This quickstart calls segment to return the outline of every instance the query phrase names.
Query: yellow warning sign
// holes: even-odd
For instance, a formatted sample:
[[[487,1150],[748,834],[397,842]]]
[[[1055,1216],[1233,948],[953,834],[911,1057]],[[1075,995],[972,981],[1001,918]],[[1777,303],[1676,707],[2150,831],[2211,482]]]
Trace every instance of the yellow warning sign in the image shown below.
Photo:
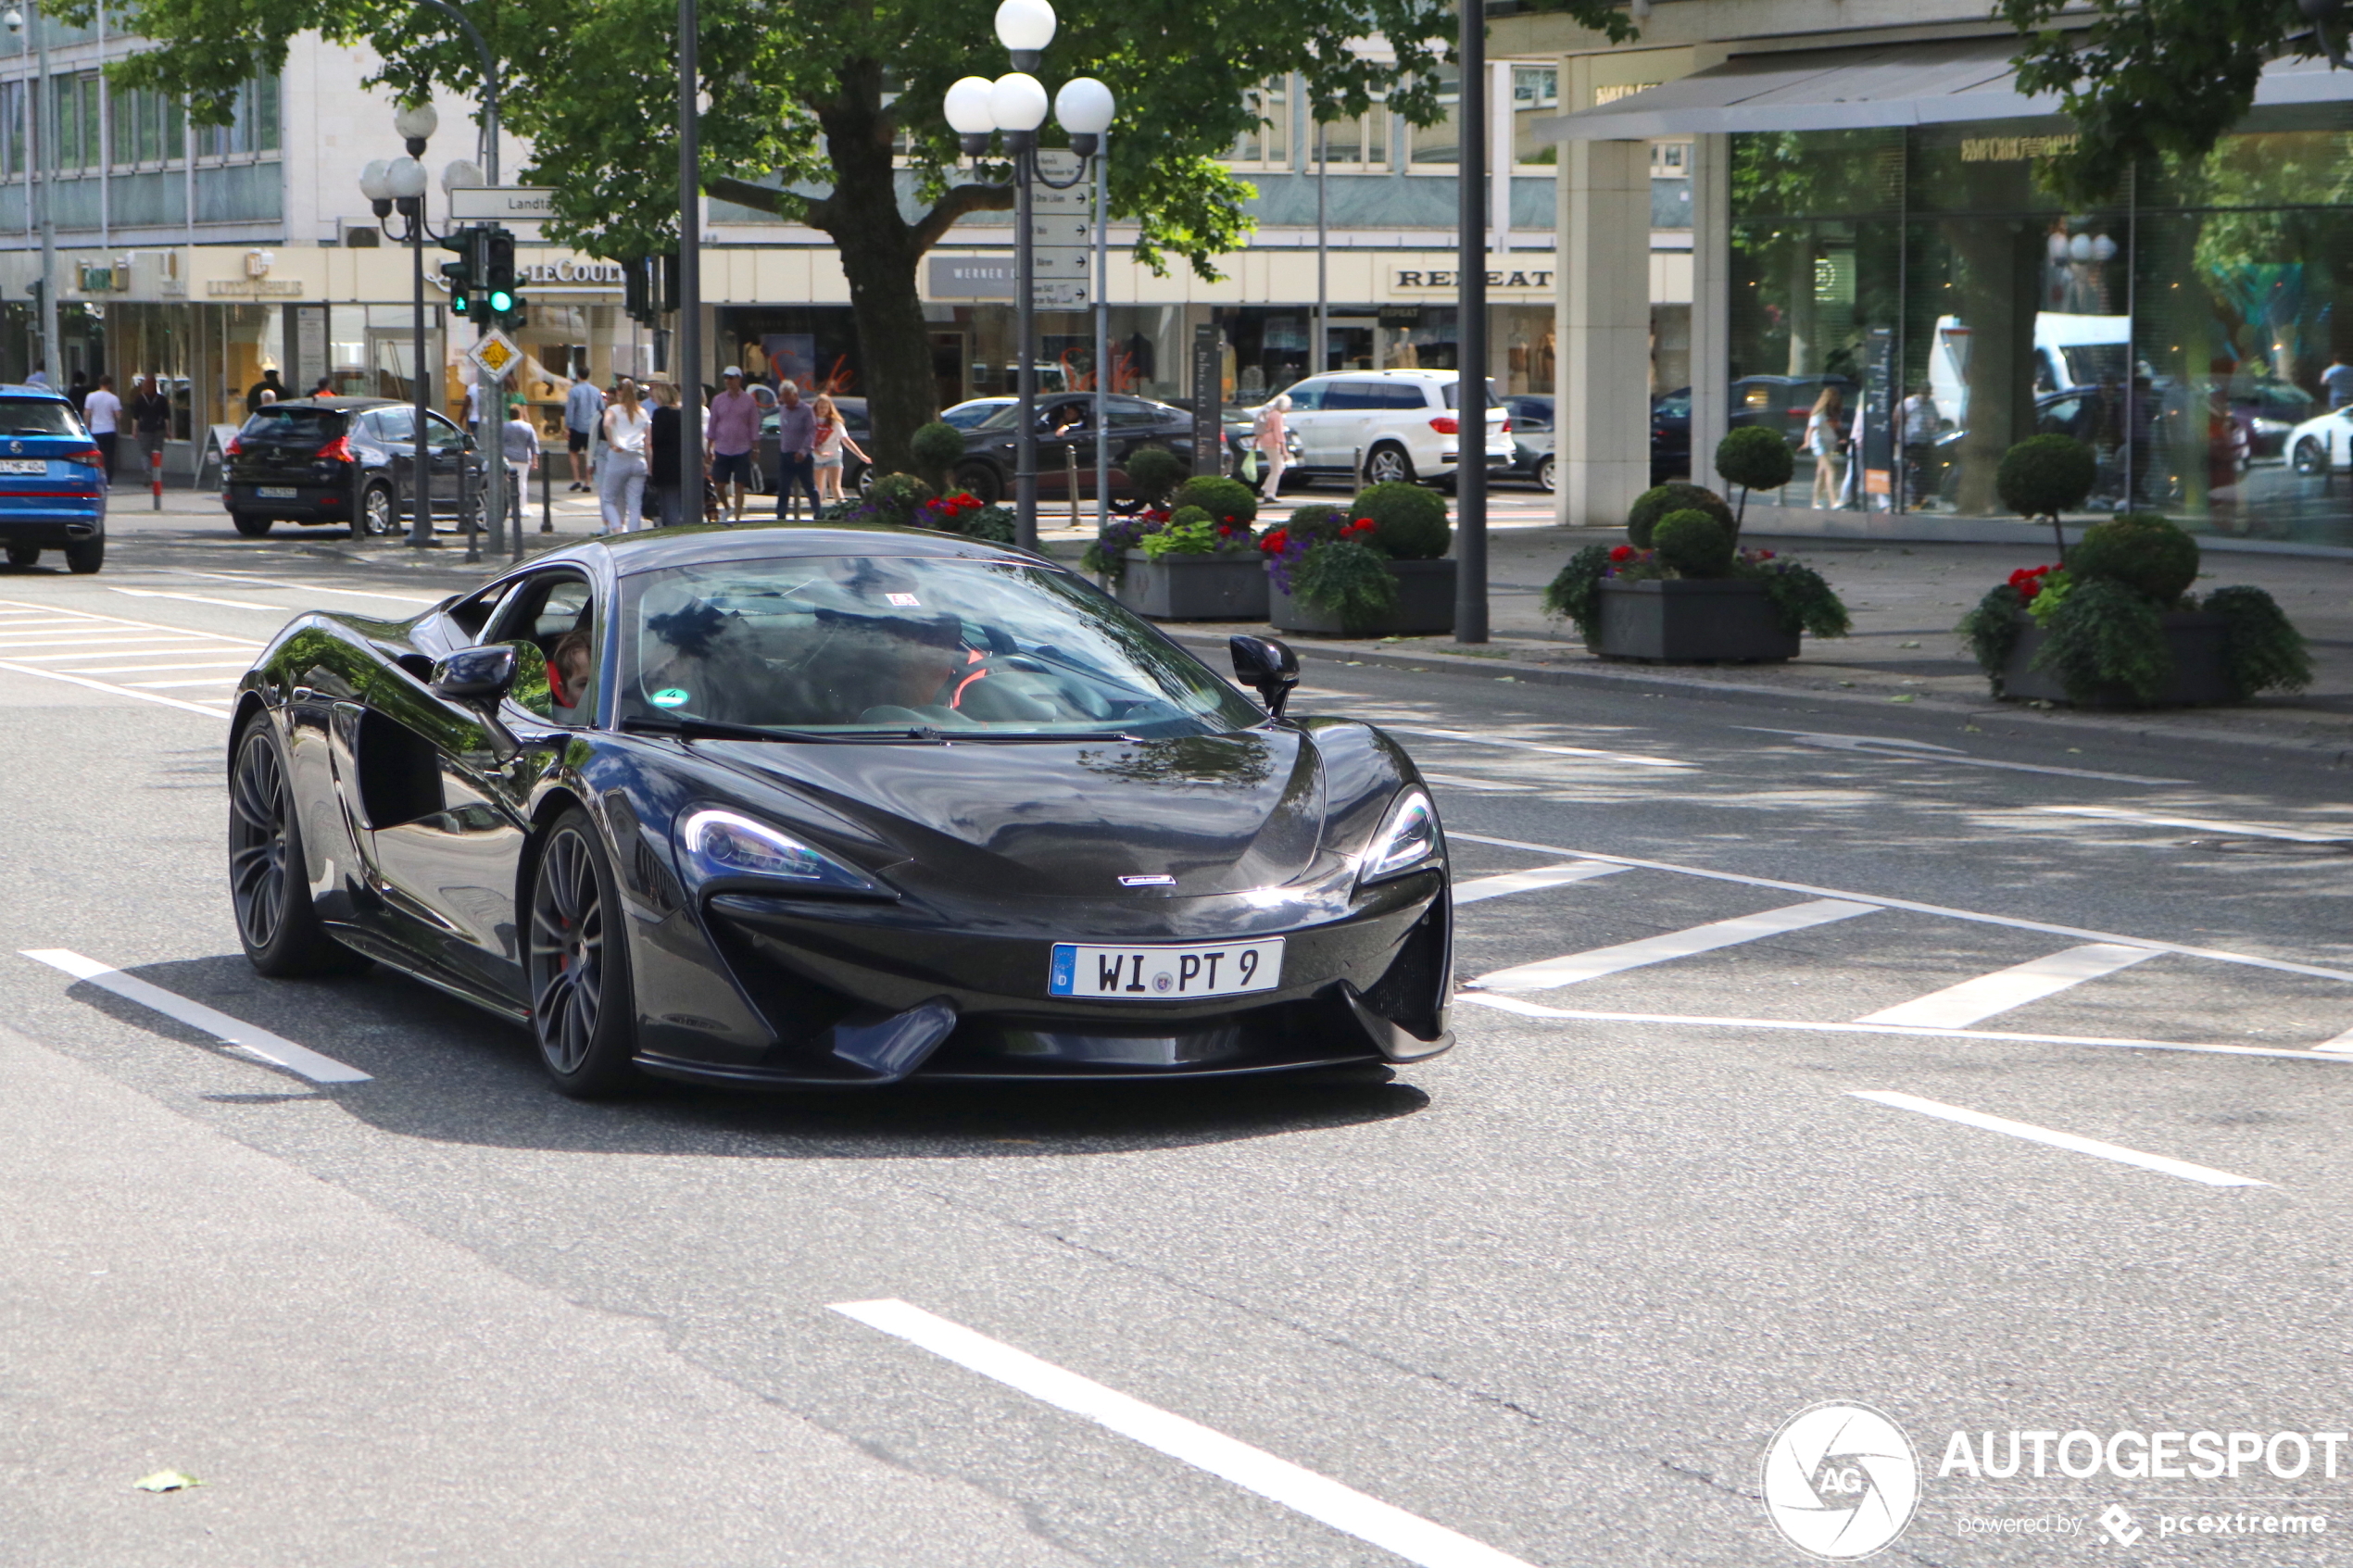
[[[501,376],[523,358],[522,351],[503,332],[495,330],[477,341],[469,352],[468,358],[494,378]]]

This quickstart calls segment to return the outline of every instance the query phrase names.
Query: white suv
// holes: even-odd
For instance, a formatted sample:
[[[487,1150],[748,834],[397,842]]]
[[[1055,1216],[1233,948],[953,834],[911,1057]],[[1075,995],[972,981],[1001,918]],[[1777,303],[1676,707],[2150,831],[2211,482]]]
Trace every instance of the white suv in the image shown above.
[[[1403,369],[1334,373],[1309,377],[1286,389],[1293,404],[1285,422],[1298,435],[1302,456],[1295,473],[1348,475],[1358,467],[1365,483],[1434,481],[1451,486],[1458,466],[1457,371]],[[1490,383],[1487,415],[1487,464],[1490,473],[1510,468],[1516,457],[1507,415]]]

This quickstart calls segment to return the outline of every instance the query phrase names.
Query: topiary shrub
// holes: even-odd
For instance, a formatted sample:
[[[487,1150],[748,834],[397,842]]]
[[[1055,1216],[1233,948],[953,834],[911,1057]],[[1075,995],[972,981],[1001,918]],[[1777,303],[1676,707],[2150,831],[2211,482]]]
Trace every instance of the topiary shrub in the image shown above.
[[[1150,505],[1160,505],[1191,473],[1190,465],[1165,447],[1147,446],[1130,452],[1121,465],[1126,475],[1129,487],[1139,499]]]
[[[2196,579],[2201,554],[2195,539],[2162,516],[2127,513],[2087,529],[2068,563],[2069,573],[2077,578],[2105,577],[2136,590],[2163,608],[2172,608]]]
[[[943,421],[936,420],[918,427],[910,439],[910,449],[912,461],[919,471],[931,477],[932,482],[942,487],[948,485],[953,466],[966,454],[964,433]]]
[[[1211,520],[1248,526],[1255,521],[1259,499],[1253,491],[1241,482],[1221,476],[1201,475],[1185,479],[1167,498],[1173,518],[1187,508],[1201,508]]]
[[[2208,612],[2221,615],[2227,621],[2224,673],[2239,701],[2268,689],[2300,691],[2309,684],[2313,672],[2308,646],[2267,592],[2253,586],[2225,586],[2208,595],[2201,608]]]
[[[1730,528],[1711,514],[1693,508],[1668,513],[1657,521],[1652,534],[1652,546],[1661,562],[1686,578],[1716,578],[1728,574],[1736,550]]]
[[[1790,482],[1794,470],[1794,457],[1786,441],[1774,431],[1756,426],[1745,426],[1730,432],[1719,443],[1714,459],[1716,472],[1729,483],[1742,487],[1739,507],[1734,521],[1735,533],[1743,521],[1746,495],[1754,488],[1777,489]]]
[[[2068,558],[2058,514],[2081,507],[2097,483],[2097,458],[2090,445],[2062,434],[2042,434],[2018,443],[2006,453],[1996,471],[1995,487],[2001,504],[2028,520],[2048,519],[2062,563]]]
[[[1629,540],[1638,550],[1653,548],[1653,532],[1660,520],[1672,511],[1700,509],[1718,519],[1728,531],[1737,534],[1738,521],[1722,498],[1705,487],[1682,482],[1671,482],[1644,492],[1630,507],[1627,527]]]
[[[1380,554],[1352,540],[1337,539],[1315,546],[1291,570],[1291,592],[1304,603],[1337,616],[1348,631],[1372,622],[1394,608],[1397,596],[1396,581]]]
[[[901,526],[915,526],[919,509],[937,496],[934,487],[913,475],[901,472],[881,475],[875,479],[861,508],[870,521]]]
[[[1393,560],[1436,559],[1444,556],[1452,541],[1445,500],[1434,492],[1417,484],[1391,482],[1367,486],[1352,504],[1353,520],[1370,519],[1375,526],[1364,542]]]
[[[1311,503],[1296,507],[1284,525],[1284,529],[1292,538],[1305,541],[1309,545],[1339,537],[1341,531],[1352,519],[1348,510],[1327,504]]]

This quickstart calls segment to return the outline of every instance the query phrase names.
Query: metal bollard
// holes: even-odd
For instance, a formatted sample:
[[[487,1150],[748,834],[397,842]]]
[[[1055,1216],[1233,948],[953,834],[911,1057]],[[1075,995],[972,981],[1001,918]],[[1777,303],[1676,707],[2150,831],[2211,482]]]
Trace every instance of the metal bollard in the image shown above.
[[[158,442],[151,445],[149,453],[149,463],[151,473],[152,506],[154,510],[161,511],[163,495],[162,445]]]
[[[1081,526],[1080,502],[1077,461],[1075,442],[1065,445],[1066,488],[1070,512],[1070,526],[1075,530]]]
[[[541,463],[543,516],[540,533],[551,534],[554,531],[552,521],[552,453]]]

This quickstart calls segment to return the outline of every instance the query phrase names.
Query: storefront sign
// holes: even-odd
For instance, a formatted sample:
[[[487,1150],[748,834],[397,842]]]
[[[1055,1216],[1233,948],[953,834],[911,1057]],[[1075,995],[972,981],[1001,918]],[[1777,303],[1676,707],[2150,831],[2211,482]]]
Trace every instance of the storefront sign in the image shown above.
[[[2078,138],[2072,134],[1977,138],[1964,138],[1960,144],[1960,158],[1963,163],[2016,162],[2054,156],[2072,148]]]
[[[937,299],[1009,300],[1015,298],[1016,267],[1013,258],[1010,255],[991,257],[936,257],[929,258],[928,296]]]
[[[1392,288],[1395,292],[1439,291],[1453,292],[1459,288],[1460,272],[1456,270],[1392,268]],[[1546,291],[1553,287],[1554,273],[1552,270],[1519,269],[1516,270],[1491,269],[1486,274],[1488,288]]]
[[[297,280],[277,280],[266,278],[245,278],[241,279],[217,279],[207,282],[208,295],[251,298],[269,297],[298,297],[304,293],[303,283]]]
[[[527,282],[539,285],[576,283],[620,289],[624,283],[624,269],[620,262],[564,258],[553,262],[535,261],[523,263],[520,270]]]

